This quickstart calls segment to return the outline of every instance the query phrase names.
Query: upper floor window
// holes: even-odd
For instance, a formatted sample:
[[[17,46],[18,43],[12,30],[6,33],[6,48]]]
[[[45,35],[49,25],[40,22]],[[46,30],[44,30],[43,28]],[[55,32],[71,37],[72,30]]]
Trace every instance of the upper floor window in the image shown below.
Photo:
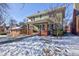
[[[33,17],[32,16],[31,21],[35,21],[35,18]]]
[[[40,18],[42,18],[42,15],[40,15]]]
[[[76,15],[79,15],[79,11],[77,9],[76,11]]]

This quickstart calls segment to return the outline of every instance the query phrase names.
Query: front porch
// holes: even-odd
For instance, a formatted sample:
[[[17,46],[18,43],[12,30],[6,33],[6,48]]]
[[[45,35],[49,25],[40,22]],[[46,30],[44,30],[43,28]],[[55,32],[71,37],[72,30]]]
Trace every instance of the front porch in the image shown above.
[[[48,19],[44,19],[44,20],[38,20],[39,21],[29,22],[27,23],[27,31],[28,33],[27,33],[28,35],[33,35],[33,34],[40,35],[40,36],[48,36],[48,35],[54,35],[54,32],[56,30],[56,26],[55,26],[57,24],[53,23],[54,22]],[[61,29],[62,25],[59,26],[58,24],[58,27],[60,27]],[[61,27],[60,26],[61,26]]]

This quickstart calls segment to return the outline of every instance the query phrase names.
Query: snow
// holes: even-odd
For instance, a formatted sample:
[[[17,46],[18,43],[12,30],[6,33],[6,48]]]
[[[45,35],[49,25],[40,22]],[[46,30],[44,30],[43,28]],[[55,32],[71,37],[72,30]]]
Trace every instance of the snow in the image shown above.
[[[65,37],[59,37],[58,39],[54,37],[46,36],[34,36],[32,37],[24,38],[23,40],[15,42],[8,43],[2,44],[0,44],[0,55],[3,56],[79,56],[79,37],[75,36],[73,37],[71,36],[67,37],[69,36]],[[2,37],[0,40],[3,40]],[[6,39],[5,37],[4,39]]]

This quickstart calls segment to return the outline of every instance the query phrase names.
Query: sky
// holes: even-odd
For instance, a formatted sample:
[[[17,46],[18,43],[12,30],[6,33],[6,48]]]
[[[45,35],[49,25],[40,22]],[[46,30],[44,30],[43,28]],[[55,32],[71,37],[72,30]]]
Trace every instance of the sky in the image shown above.
[[[8,6],[9,4],[9,8],[8,12],[9,16],[7,18],[7,24],[11,18],[16,20],[17,22],[21,22],[26,18],[27,21],[27,16],[29,16],[33,14],[37,13],[37,11],[41,11],[50,9],[58,7],[64,5],[63,3],[28,3],[24,4],[20,3],[9,3]],[[69,7],[66,8],[65,17],[66,15],[65,19],[69,20],[68,21],[72,19],[73,5],[74,4],[67,4],[65,5]]]

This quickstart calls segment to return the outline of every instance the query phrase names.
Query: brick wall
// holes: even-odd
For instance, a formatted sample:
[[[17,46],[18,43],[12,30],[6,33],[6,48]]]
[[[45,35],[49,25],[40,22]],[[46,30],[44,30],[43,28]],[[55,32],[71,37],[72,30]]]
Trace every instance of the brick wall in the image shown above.
[[[79,16],[76,16],[76,32],[79,33]]]
[[[76,10],[74,8],[73,15],[73,19],[71,27],[73,27],[71,29],[73,34],[76,34]]]
[[[12,30],[10,33],[10,34],[12,37],[16,37],[20,35],[20,30]]]

